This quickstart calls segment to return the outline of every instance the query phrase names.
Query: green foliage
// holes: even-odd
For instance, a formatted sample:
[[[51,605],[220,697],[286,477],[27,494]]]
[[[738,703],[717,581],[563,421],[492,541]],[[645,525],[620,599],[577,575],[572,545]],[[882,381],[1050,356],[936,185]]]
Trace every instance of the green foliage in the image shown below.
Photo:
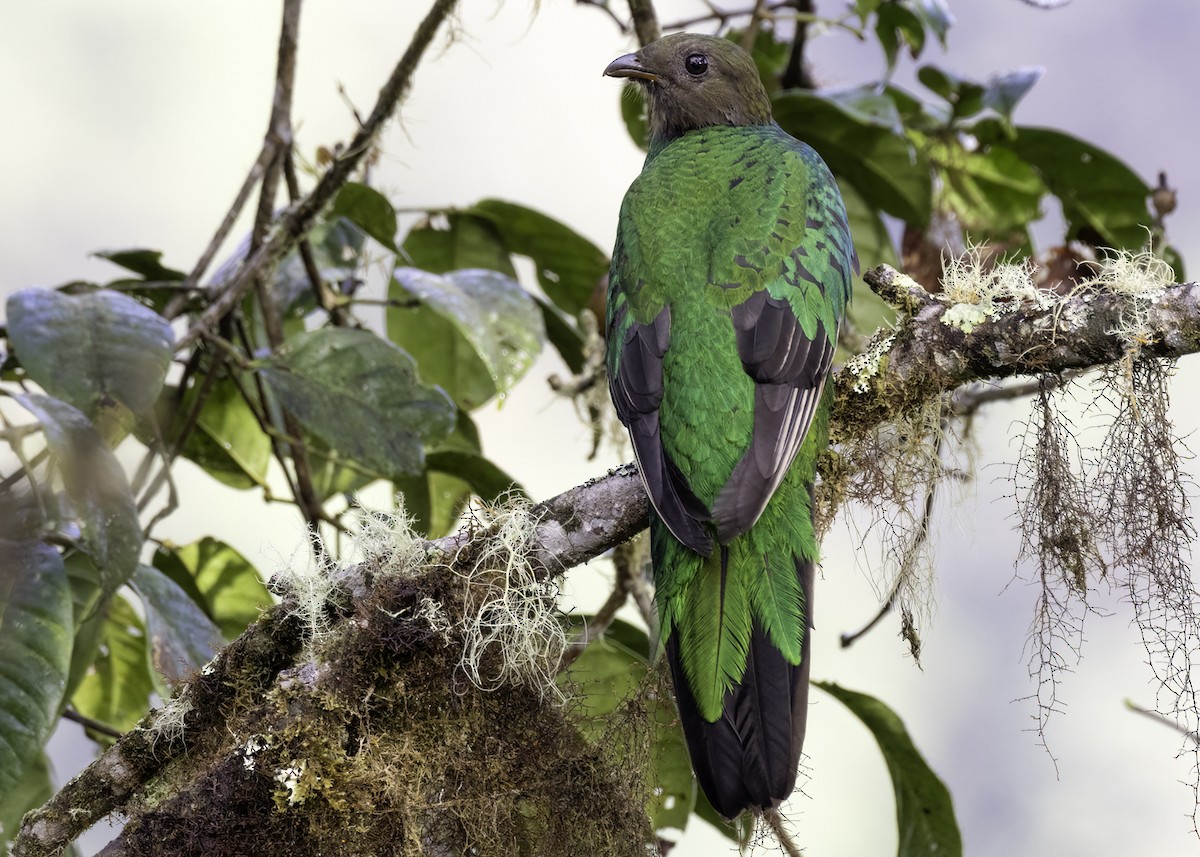
[[[73,633],[73,619],[70,584],[59,553],[48,546],[34,542],[0,540],[0,807],[8,806],[17,786],[42,756],[42,749],[56,725],[68,677]]]
[[[646,773],[649,796],[648,810],[656,830],[686,827],[698,795],[682,733],[673,704],[648,660],[649,639],[645,631],[620,620],[614,620],[604,635],[590,644],[564,673],[563,681],[579,698],[579,717],[584,734],[595,743],[615,748],[613,752],[645,754],[645,758],[638,767]],[[617,734],[621,728],[636,729],[648,733],[643,736]],[[639,737],[647,743],[638,747]]]
[[[196,342],[177,350],[175,334],[208,308],[250,253],[248,241],[221,269],[195,282],[148,247],[97,253],[121,270],[108,287],[82,282],[12,294],[0,334],[2,439],[11,452],[0,465],[0,824],[8,837],[20,813],[44,799],[50,788],[43,747],[65,706],[122,731],[143,717],[153,696],[207,662],[217,646],[238,636],[272,600],[257,569],[216,533],[183,546],[160,542],[149,566],[142,550],[162,518],[193,499],[170,478],[182,457],[225,486],[291,502],[312,528],[327,533],[359,488],[386,479],[427,538],[452,532],[472,496],[492,501],[523,492],[517,480],[489,458],[470,412],[510,393],[550,344],[574,373],[585,370],[582,312],[600,308],[608,254],[566,224],[518,203],[485,197],[470,205],[401,217],[386,196],[364,180],[345,184],[305,239],[266,274],[273,308],[254,289]],[[880,47],[886,66],[881,80],[835,91],[783,89],[792,41],[762,21],[752,53],[783,127],[819,150],[839,180],[862,267],[900,263],[895,237],[949,219],[976,239],[1033,254],[1029,228],[1051,198],[1061,202],[1069,238],[1100,247],[1142,248],[1153,224],[1156,245],[1182,279],[1184,266],[1147,210],[1148,184],[1118,158],[1062,130],[1020,125],[1013,116],[1041,75],[1039,68],[1001,71],[976,81],[929,62],[918,70],[919,94],[889,83],[896,65],[947,39],[952,20],[944,0],[854,0],[839,25],[858,29]],[[694,813],[742,841],[696,791],[676,718],[648,656],[646,633],[618,620],[579,656],[564,679],[580,696],[576,719],[587,739],[627,758],[642,758],[652,793],[647,807],[657,829],[683,828]],[[962,853],[950,797],[913,746],[896,714],[870,696],[822,684],[868,726],[878,742],[895,785],[901,855]],[[859,287],[850,310],[854,328],[866,335],[894,315],[873,293]],[[370,329],[379,317],[360,313],[382,269],[387,289],[386,337]],[[635,142],[645,146],[644,105],[625,88],[619,112]],[[131,451],[146,454],[138,469],[125,468]]]
[[[929,767],[913,744],[900,718],[888,707],[874,697],[826,682],[813,683],[844,704],[871,732],[877,741],[891,776],[895,793],[899,842],[898,857],[938,854],[944,857],[959,857],[962,853],[962,845],[950,795],[945,786]]]
[[[271,597],[253,565],[229,545],[210,537],[180,547],[160,547],[154,554],[153,565],[183,590],[215,625],[226,640],[234,640],[271,602]]]
[[[71,698],[71,703],[80,714],[122,732],[131,729],[147,712],[151,695],[157,689],[151,670],[145,625],[128,601],[118,595],[105,617],[100,631],[98,653],[90,669]],[[109,744],[111,738],[92,733],[93,739]]]
[[[382,476],[397,472],[418,473],[423,468],[424,444],[444,437],[453,425],[455,410],[451,399],[440,389],[420,383],[413,358],[400,349],[366,331],[337,328],[326,328],[296,335],[280,353],[263,362],[258,371],[285,408],[309,430],[341,455]]]

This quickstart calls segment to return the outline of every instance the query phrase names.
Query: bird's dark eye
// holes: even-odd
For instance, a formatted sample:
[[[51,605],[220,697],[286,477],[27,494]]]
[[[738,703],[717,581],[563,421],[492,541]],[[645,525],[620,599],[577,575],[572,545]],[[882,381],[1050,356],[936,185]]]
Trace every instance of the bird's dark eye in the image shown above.
[[[699,54],[693,54],[688,56],[685,62],[686,71],[693,76],[699,76],[704,74],[708,68],[708,59],[705,55]]]

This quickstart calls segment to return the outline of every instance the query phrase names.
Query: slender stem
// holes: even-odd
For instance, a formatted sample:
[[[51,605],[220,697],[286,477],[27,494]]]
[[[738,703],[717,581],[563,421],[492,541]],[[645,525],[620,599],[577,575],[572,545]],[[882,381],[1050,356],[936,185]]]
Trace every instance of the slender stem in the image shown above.
[[[63,719],[77,723],[92,731],[117,739],[121,738],[124,733],[110,725],[83,715],[71,708],[66,708],[62,714]]]
[[[661,32],[656,12],[652,0],[629,0],[629,5],[635,31],[639,44],[643,46],[660,38]]]
[[[429,12],[418,27],[408,47],[382,88],[372,112],[345,150],[325,173],[311,193],[283,217],[269,240],[246,258],[240,268],[225,285],[221,294],[214,300],[176,344],[177,351],[190,347],[207,331],[215,328],[218,322],[238,305],[260,272],[283,256],[307,234],[320,214],[369,155],[380,132],[402,102],[410,89],[413,75],[443,21],[457,5],[458,0],[434,0]]]

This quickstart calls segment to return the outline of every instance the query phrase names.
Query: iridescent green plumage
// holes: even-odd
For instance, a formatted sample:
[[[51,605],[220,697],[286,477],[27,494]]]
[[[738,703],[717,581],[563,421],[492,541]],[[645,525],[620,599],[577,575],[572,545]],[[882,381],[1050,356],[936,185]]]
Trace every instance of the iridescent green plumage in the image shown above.
[[[730,816],[747,807],[771,807],[792,791],[804,727],[812,570],[819,551],[812,523],[811,490],[818,456],[827,443],[829,392],[825,384],[856,261],[837,185],[816,152],[775,126],[752,60],[729,41],[679,33],[614,62],[606,73],[638,79],[646,85],[651,131],[651,152],[622,204],[608,297],[608,370],[617,413],[628,427],[652,504],[651,536],[657,604],[694,767],[714,807]]]

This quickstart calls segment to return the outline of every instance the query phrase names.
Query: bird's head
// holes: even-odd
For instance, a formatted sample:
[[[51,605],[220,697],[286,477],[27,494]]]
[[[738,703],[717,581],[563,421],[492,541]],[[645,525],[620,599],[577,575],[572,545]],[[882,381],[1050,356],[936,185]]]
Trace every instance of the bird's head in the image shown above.
[[[726,39],[699,34],[679,33],[664,37],[631,54],[621,56],[608,65],[604,75],[630,79],[642,85],[646,95],[650,138],[654,142],[664,142],[696,129],[717,125],[762,125],[772,122],[770,104],[753,60],[743,49]]]

